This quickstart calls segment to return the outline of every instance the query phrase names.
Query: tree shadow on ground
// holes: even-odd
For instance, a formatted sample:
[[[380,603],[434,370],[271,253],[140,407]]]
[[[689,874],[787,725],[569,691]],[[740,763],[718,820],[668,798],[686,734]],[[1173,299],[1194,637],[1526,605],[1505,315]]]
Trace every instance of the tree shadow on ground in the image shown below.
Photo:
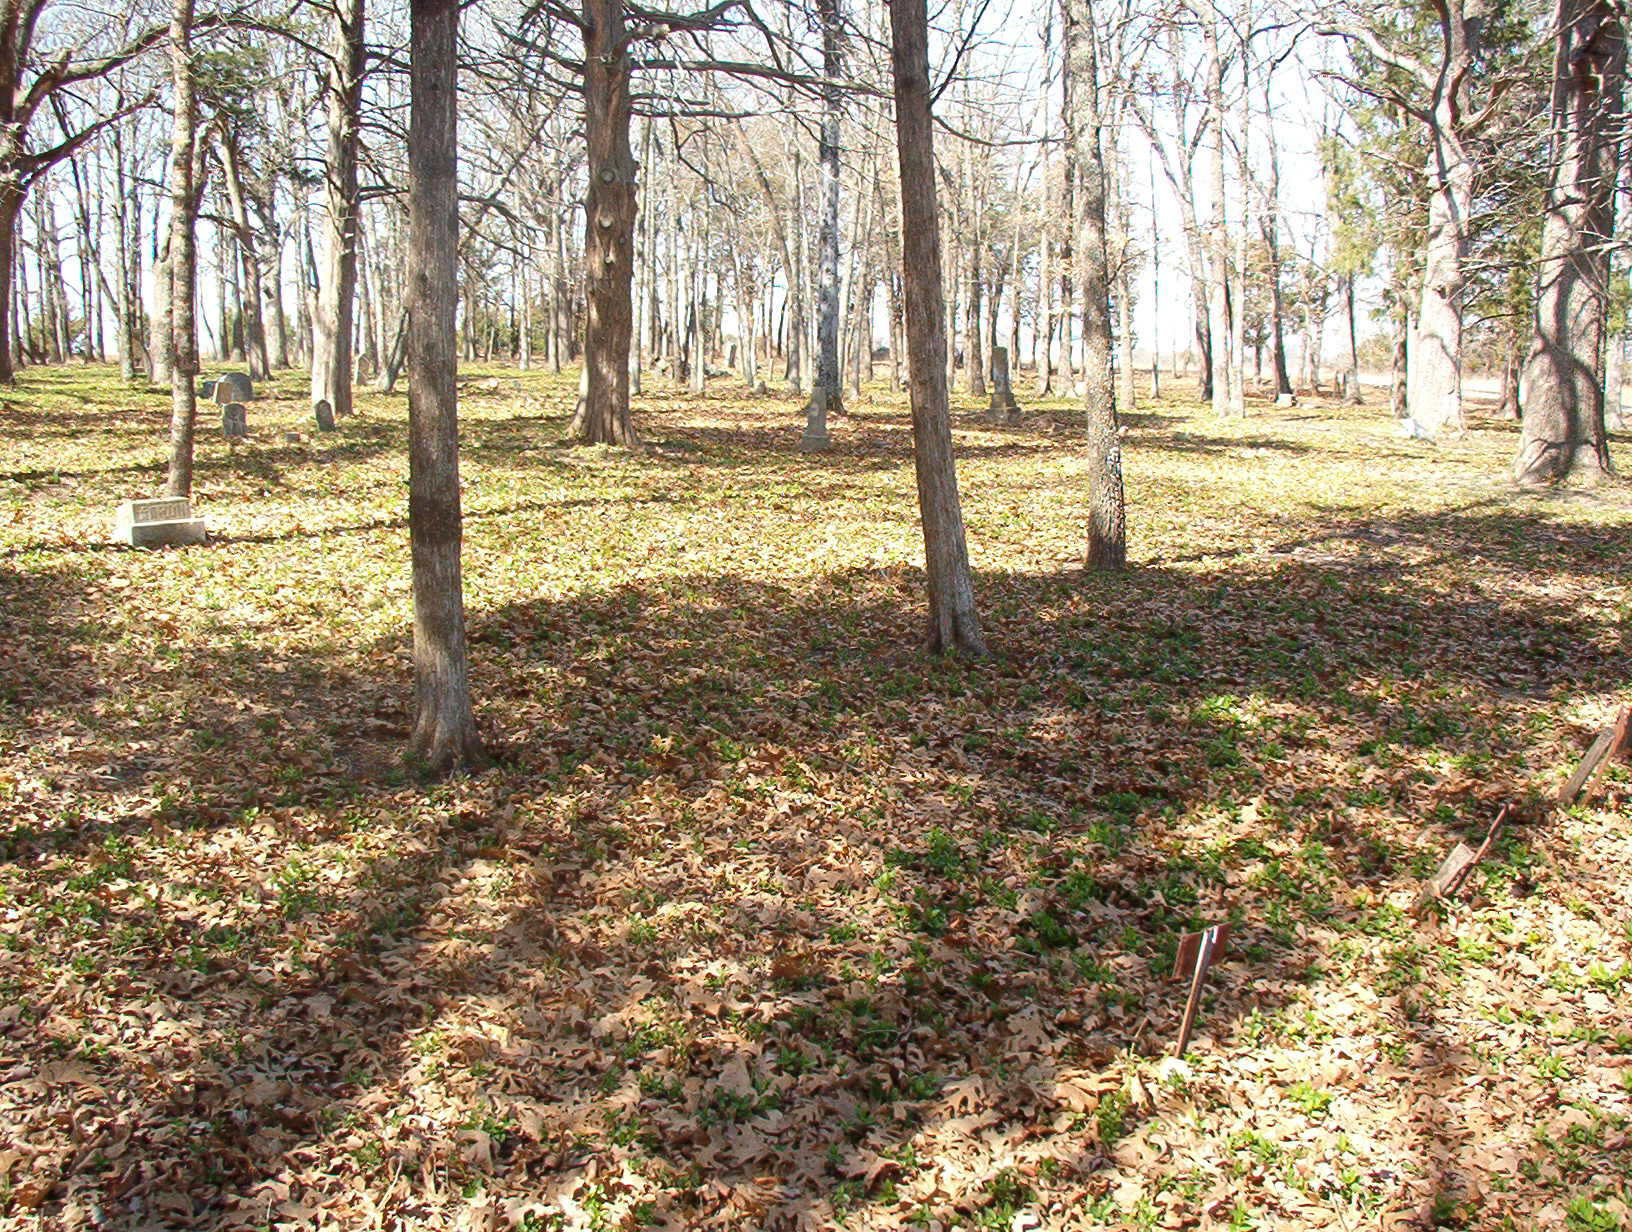
[[[355,772],[356,759],[402,740],[408,684],[403,642],[380,643],[357,661],[311,650],[261,662],[252,648],[204,648],[136,671],[160,694],[187,698],[159,746],[210,734],[212,745],[156,765],[171,803],[132,810],[120,828],[58,819],[62,844],[7,834],[11,865],[93,851],[36,913],[41,962],[85,961],[77,983],[28,994],[3,1031],[47,1118],[65,1108],[76,1128],[40,1205],[106,1226],[238,1227],[317,1214],[422,1221],[487,1189],[502,1203],[619,1202],[618,1167],[638,1164],[647,1216],[681,1226],[783,1227],[911,1202],[914,1160],[957,1149],[974,1161],[968,1184],[931,1202],[973,1216],[1002,1206],[989,1180],[1015,1160],[1054,1158],[1062,1176],[1091,1176],[1140,1108],[1100,1117],[1132,1056],[1162,1046],[1180,997],[1159,981],[1181,932],[1227,912],[1237,924],[1237,954],[1220,972],[1204,1025],[1216,1041],[1294,996],[1304,927],[1345,921],[1323,889],[1271,879],[1222,888],[1219,853],[1317,849],[1334,882],[1385,888],[1418,874],[1404,853],[1352,817],[1357,768],[1423,769],[1446,757],[1504,758],[1534,708],[1624,683],[1625,625],[1564,595],[1516,584],[1529,571],[1623,568],[1632,549],[1615,530],[1549,526],[1516,514],[1459,512],[1335,524],[1329,539],[1360,546],[1346,558],[1274,560],[1264,569],[1144,568],[1123,576],[984,574],[977,582],[996,656],[976,663],[926,661],[916,649],[923,577],[914,569],[848,571],[797,582],[730,576],[679,577],[471,613],[474,689],[504,761],[487,778],[431,792]],[[37,584],[6,578],[35,658],[88,591],[83,575]],[[1399,772],[1366,789],[1368,805],[1412,817],[1428,806],[1423,778]],[[1513,578],[1512,588],[1447,587],[1438,566],[1476,555]],[[1206,850],[1165,842],[1174,821],[1211,809],[1225,819]],[[1478,797],[1452,800],[1441,826],[1472,835],[1485,819]],[[63,689],[30,704],[71,714],[96,698]],[[124,1011],[141,1025],[109,1043],[96,1015]],[[80,736],[91,761],[120,755],[88,722]],[[260,846],[251,879],[233,870],[234,849]],[[1482,791],[1519,797],[1525,785],[1493,776]],[[340,846],[353,854],[316,872],[317,853]],[[206,891],[217,874],[235,893],[219,907]],[[148,829],[147,868],[125,846]]]

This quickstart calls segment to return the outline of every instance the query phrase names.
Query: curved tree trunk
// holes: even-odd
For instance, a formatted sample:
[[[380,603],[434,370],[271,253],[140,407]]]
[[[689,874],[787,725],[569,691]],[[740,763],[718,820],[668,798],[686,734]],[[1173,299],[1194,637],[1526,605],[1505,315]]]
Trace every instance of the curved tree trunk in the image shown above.
[[[924,537],[929,606],[928,648],[933,652],[985,653],[975,601],[953,456],[946,377],[946,330],[928,66],[928,26],[925,0],[892,0],[890,15],[902,220],[902,263],[916,475]]]
[[[427,772],[439,774],[486,761],[471,713],[461,569],[462,525],[458,467],[457,346],[456,328],[458,229],[456,165],[457,0],[411,0],[411,115],[408,142],[409,182],[409,393],[410,475],[409,510],[413,579],[416,719],[409,746],[410,757]]]

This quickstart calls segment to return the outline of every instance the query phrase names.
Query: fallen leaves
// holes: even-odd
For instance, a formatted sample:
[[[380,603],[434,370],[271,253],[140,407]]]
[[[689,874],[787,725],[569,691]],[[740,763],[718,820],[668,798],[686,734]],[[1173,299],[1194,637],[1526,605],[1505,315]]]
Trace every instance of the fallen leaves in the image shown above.
[[[160,411],[135,411],[87,444],[70,400],[16,432],[31,469],[78,476],[0,527],[0,807],[0,1220],[23,1227],[731,1228],[1408,1226],[1428,1213],[1475,1227],[1614,1217],[1624,1209],[1632,863],[1624,769],[1557,825],[1516,822],[1438,914],[1414,922],[1403,910],[1444,851],[1482,835],[1491,802],[1549,788],[1623,699],[1629,552],[1624,508],[1461,494],[1507,447],[1498,430],[1377,465],[1369,410],[1233,425],[1171,403],[1130,416],[1128,467],[1136,570],[1114,582],[1078,572],[1081,494],[1070,433],[1036,426],[962,433],[960,468],[992,661],[935,663],[917,653],[922,581],[902,407],[858,402],[827,459],[800,458],[785,405],[655,397],[638,412],[658,447],[642,458],[558,448],[501,383],[466,405],[467,603],[479,713],[503,760],[488,776],[422,788],[396,765],[409,700],[401,403],[375,399],[319,452],[257,438],[233,456],[203,448],[200,503],[222,536],[207,553],[95,551],[109,509],[163,453]],[[1164,983],[1179,936],[1225,914],[1235,930],[1185,1064],[1163,1059],[1185,992]],[[267,431],[307,413],[293,398],[266,404]],[[50,403],[56,373],[30,370],[22,386]]]

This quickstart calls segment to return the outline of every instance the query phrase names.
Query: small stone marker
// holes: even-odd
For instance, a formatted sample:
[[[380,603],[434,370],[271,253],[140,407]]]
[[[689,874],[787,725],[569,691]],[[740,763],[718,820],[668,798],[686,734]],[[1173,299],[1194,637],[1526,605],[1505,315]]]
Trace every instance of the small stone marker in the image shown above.
[[[1020,422],[1020,411],[1012,391],[1010,376],[1008,350],[1004,347],[993,347],[991,353],[991,369],[992,385],[987,416],[994,422],[1005,421],[1011,423]]]
[[[213,400],[217,382],[214,380],[205,380],[200,384],[199,395],[201,398]]]
[[[314,407],[314,416],[319,429],[325,432],[335,431],[336,425],[335,419],[331,405],[327,399],[317,401]]]
[[[294,444],[298,444],[302,442],[302,437],[300,433],[292,430],[284,431],[283,437],[284,443]]]
[[[1174,1056],[1182,1057],[1187,1049],[1200,1003],[1201,993],[1208,970],[1226,943],[1229,933],[1229,924],[1214,925],[1200,932],[1185,934],[1180,938],[1172,980],[1190,978],[1190,988]]]
[[[240,403],[230,403],[222,408],[222,428],[223,436],[230,440],[246,439],[248,435],[247,428],[247,409]]]
[[[1278,393],[1276,399],[1276,406],[1282,408],[1287,408],[1294,407],[1298,405],[1295,394],[1291,393]]]
[[[124,501],[117,509],[115,536],[117,541],[135,547],[173,546],[204,543],[207,535],[204,519],[193,516],[189,499],[180,497]]]
[[[242,403],[254,400],[255,396],[250,378],[246,374],[237,372],[230,372],[225,374],[215,383],[214,394],[216,401],[222,405],[234,402]]]

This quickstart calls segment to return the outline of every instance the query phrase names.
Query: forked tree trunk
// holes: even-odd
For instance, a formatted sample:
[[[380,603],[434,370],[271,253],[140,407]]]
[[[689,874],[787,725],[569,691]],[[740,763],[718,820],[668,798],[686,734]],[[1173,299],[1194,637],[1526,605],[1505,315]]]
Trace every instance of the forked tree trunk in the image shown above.
[[[570,436],[581,442],[633,447],[637,442],[629,412],[629,357],[633,325],[632,284],[637,170],[630,143],[630,68],[621,0],[585,0],[586,45],[584,87],[588,166],[584,251],[587,312],[585,355],[587,390],[573,422]]]
[[[1066,74],[1067,156],[1072,160],[1081,201],[1075,248],[1078,283],[1084,299],[1084,375],[1089,483],[1089,510],[1085,561],[1090,569],[1121,570],[1126,564],[1124,493],[1116,407],[1111,372],[1112,341],[1106,242],[1106,195],[1097,53],[1092,0],[1062,0]]]
[[[815,373],[800,449],[819,452],[830,446],[827,418],[843,413],[838,347],[839,309],[839,147],[842,95],[838,79],[842,72],[840,0],[816,0],[823,40],[823,113],[819,143],[821,214],[819,242],[818,335]]]
[[[482,764],[486,758],[475,728],[470,699],[461,570],[462,518],[459,488],[456,327],[458,240],[456,153],[458,0],[411,0],[411,114],[408,140],[410,237],[409,250],[410,479],[409,506],[414,606],[415,722],[408,755],[422,770],[437,774]]]
[[[1613,158],[1626,56],[1624,17],[1618,0],[1556,0],[1557,45],[1552,96],[1552,169],[1548,188],[1534,308],[1534,336],[1519,387],[1523,429],[1513,472],[1521,483],[1538,484],[1579,477],[1591,480],[1612,471],[1605,422],[1605,398],[1600,366],[1605,332],[1610,244],[1613,237],[1613,193],[1618,169]]]
[[[890,10],[898,156],[902,206],[903,274],[916,476],[924,535],[929,607],[928,647],[934,652],[985,653],[976,607],[953,457],[944,348],[946,335],[928,61],[928,24],[925,0],[893,0]]]
[[[326,89],[328,146],[325,173],[324,207],[321,213],[323,237],[321,269],[313,317],[311,402],[328,401],[335,416],[349,415],[352,408],[353,368],[352,358],[354,297],[356,289],[359,215],[357,169],[364,54],[364,0],[340,0],[335,6]]]
[[[196,107],[191,59],[190,38],[194,7],[193,0],[174,0],[170,21],[170,53],[173,87],[173,117],[170,170],[171,224],[168,262],[172,409],[170,431],[171,452],[166,493],[172,496],[190,497],[192,483],[196,408],[194,381],[198,366],[195,320],[195,225],[198,201],[194,161]]]

